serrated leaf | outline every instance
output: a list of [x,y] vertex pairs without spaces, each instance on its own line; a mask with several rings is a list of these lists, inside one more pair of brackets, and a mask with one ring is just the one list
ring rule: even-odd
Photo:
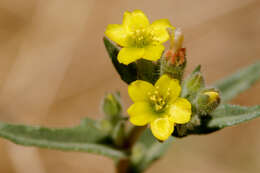
[[137,80],[137,68],[135,63],[132,63],[128,65],[124,65],[124,64],[118,62],[117,57],[117,56],[119,52],[119,48],[113,44],[110,40],[105,37],[103,38],[104,44],[111,60],[115,68],[120,76],[122,80],[128,84],[129,84],[134,81]]
[[100,130],[100,129],[96,127],[96,121],[86,118],[80,125],[75,127],[69,128],[49,128],[33,126],[21,125],[17,125],[0,122],[0,136],[13,142],[20,145],[29,146],[34,146],[44,148],[54,149],[68,151],[74,151],[87,152],[92,153],[99,154],[110,157],[114,159],[118,159],[126,157],[126,155],[124,152],[117,150],[108,145],[107,135]]
[[221,91],[222,95],[221,97],[222,103],[229,101],[233,98],[239,94],[252,86],[260,77],[260,62],[258,62],[256,63],[238,71],[238,72],[223,79],[219,81],[215,84],[215,88],[216,87]]
[[150,130],[151,129],[146,129],[138,141],[137,144],[141,144],[140,143],[146,148],[143,159],[138,163],[134,165],[133,166],[131,169],[132,172],[137,173],[141,173],[146,169],[154,162],[164,155],[167,150],[171,145],[173,140],[173,137],[171,137],[167,140],[163,142],[158,142],[152,134]]

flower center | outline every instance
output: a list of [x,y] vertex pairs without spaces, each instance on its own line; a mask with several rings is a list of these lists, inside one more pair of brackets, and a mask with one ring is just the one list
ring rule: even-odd
[[141,29],[137,29],[130,34],[128,40],[129,38],[130,45],[134,46],[132,47],[142,48],[153,43],[154,41],[154,36],[153,32],[148,30],[149,29],[143,28]]
[[157,89],[152,93],[148,93],[150,101],[151,101],[156,111],[160,111],[164,109],[165,108],[167,104],[165,103],[167,103],[167,99],[166,99],[162,96],[160,94],[158,90]]

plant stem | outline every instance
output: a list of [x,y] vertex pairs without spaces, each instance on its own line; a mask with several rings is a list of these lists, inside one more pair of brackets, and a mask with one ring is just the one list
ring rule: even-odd
[[[146,128],[146,126],[134,126],[127,138],[124,147],[125,150],[131,153],[131,150],[134,145],[142,133]],[[130,169],[128,168],[131,166],[130,159],[130,155],[128,158],[120,160],[116,163],[116,172],[119,173],[130,173]]]
[[119,160],[116,164],[116,173],[129,173],[129,169],[130,161],[128,157],[127,159],[123,159]]
[[127,149],[131,149],[138,139],[142,133],[146,128],[146,126],[136,126],[131,130],[130,134],[129,134],[125,144],[125,148]]
[[[120,160],[116,163],[116,172],[119,173],[130,173],[130,169],[131,163],[130,159],[131,153],[132,148],[144,130],[145,130],[146,126],[134,126],[131,130],[125,141],[123,148],[128,152],[130,153],[130,156],[128,158]],[[146,61],[140,60],[136,62],[137,68],[137,79],[142,80],[147,80],[147,74],[153,74],[154,67],[149,64]],[[148,69],[153,71],[146,72],[148,71]],[[146,64],[146,68],[143,68],[145,66]],[[144,74],[144,69],[145,69],[145,73]]]

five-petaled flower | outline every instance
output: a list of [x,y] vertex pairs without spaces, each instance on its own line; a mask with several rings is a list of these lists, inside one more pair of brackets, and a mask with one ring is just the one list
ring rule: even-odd
[[169,138],[169,136],[173,133],[174,129],[174,124],[184,124],[190,121],[191,115],[191,104],[187,99],[178,97],[181,92],[181,88],[178,80],[170,78],[167,74],[161,76],[154,86],[146,81],[138,80],[131,83],[128,88],[129,95],[134,102],[127,111],[130,116],[130,122],[137,126],[142,126],[146,125],[150,123],[151,130],[153,134],[158,140],[163,141]]
[[159,59],[164,51],[164,46],[161,44],[165,42],[169,39],[169,35],[166,28],[173,28],[170,23],[167,19],[162,19],[154,21],[152,24],[149,24],[149,21],[145,14],[140,10],[135,10],[132,12],[127,11],[124,13],[123,22],[122,24],[112,24],[108,25],[105,32],[106,36],[119,45],[123,47],[120,51],[118,55],[118,60],[119,62],[127,65],[141,58],[146,59],[151,61],[155,61]]

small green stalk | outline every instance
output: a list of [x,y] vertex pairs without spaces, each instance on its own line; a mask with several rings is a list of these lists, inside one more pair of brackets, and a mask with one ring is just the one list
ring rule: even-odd
[[[124,150],[130,153],[131,156],[131,153],[132,149],[136,142],[138,140],[142,133],[147,127],[148,126],[134,126],[131,130],[128,136],[125,141]],[[130,165],[131,167],[130,155],[128,158],[119,160],[116,164],[116,172],[119,173],[130,173]]]

